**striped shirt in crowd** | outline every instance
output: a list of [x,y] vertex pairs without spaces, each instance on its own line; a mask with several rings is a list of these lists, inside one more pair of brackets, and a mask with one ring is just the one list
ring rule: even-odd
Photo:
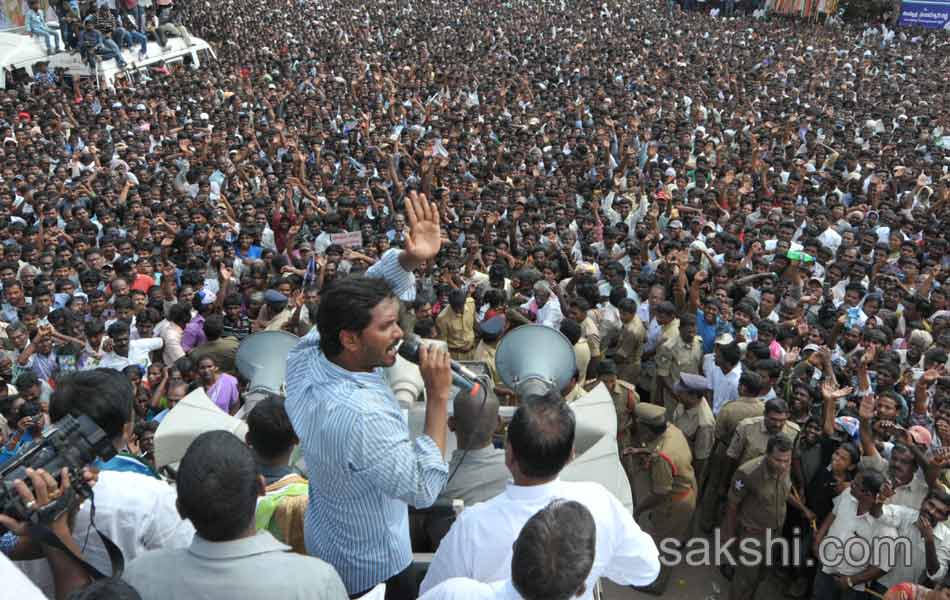
[[116,25],[116,21],[112,14],[104,11],[97,13],[95,23],[95,28],[106,36],[111,36],[112,32]]
[[[286,378],[286,409],[299,439],[308,470],[309,496],[304,526],[307,551],[334,566],[351,594],[364,592],[404,570],[412,561],[407,504],[427,508],[434,502],[447,481],[448,468],[434,440],[424,434],[410,441],[408,424],[380,367],[371,372],[352,372],[333,363],[321,352],[318,328],[314,328],[289,354]],[[411,296],[415,285],[414,276],[399,265],[399,250],[391,249],[365,275],[384,278],[399,297]]]

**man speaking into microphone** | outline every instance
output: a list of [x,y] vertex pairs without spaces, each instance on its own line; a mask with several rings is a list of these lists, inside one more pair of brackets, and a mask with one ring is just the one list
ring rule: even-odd
[[452,380],[449,355],[445,350],[421,347],[418,358],[427,397],[424,434],[411,441],[407,422],[380,368],[394,365],[403,333],[398,324],[399,298],[412,301],[416,289],[413,270],[438,254],[441,242],[438,209],[422,195],[411,192],[405,206],[410,228],[403,250],[390,249],[363,277],[348,277],[335,281],[322,291],[315,328],[288,354],[285,407],[300,441],[308,472],[309,498],[305,521],[306,550],[335,566],[352,599],[361,596],[383,581],[387,584],[387,599],[415,598],[416,586],[408,571],[412,559],[407,505],[423,508],[432,505],[449,478],[443,455],[447,433],[447,403]]

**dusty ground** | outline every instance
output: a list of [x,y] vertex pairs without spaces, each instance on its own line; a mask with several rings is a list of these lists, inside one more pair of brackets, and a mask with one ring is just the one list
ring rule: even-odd
[[[608,581],[604,581],[605,600],[650,600],[658,597],[671,600],[727,600],[728,596],[729,584],[715,568],[701,567],[684,567],[676,568],[665,593],[661,596],[649,595],[615,585]],[[757,591],[756,600],[777,600],[785,597],[784,591],[787,584],[771,576]]]
[[[604,600],[648,600],[658,598],[673,600],[727,600],[730,583],[720,573],[717,567],[693,567],[684,565],[675,568],[665,592],[661,597],[639,592],[632,589],[618,586],[606,580],[603,581],[605,596]],[[777,600],[786,598],[785,592],[789,584],[770,574],[757,591],[756,600]]]

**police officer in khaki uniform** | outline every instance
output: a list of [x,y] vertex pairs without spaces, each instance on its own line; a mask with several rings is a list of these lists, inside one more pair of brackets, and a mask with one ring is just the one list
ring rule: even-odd
[[714,446],[706,474],[706,480],[701,483],[701,497],[698,522],[701,530],[708,532],[719,523],[720,494],[724,487],[722,480],[727,485],[729,481],[726,477],[724,466],[726,459],[726,452],[731,442],[734,432],[740,421],[748,417],[759,416],[763,414],[765,402],[759,396],[765,392],[763,379],[753,371],[743,371],[739,384],[739,399],[725,404],[716,419],[715,438]]
[[622,449],[629,438],[630,424],[632,420],[632,411],[640,402],[635,386],[618,378],[616,363],[610,359],[603,359],[598,364],[596,372],[597,378],[589,381],[583,386],[588,392],[600,383],[604,383],[613,400],[617,416],[618,434],[618,442]]
[[588,390],[578,383],[579,373],[577,368],[575,367],[574,373],[568,385],[563,389],[561,394],[565,402],[571,403],[587,394]]
[[618,304],[622,326],[620,333],[617,349],[614,355],[620,378],[636,385],[639,380],[643,353],[643,347],[646,336],[646,329],[643,323],[637,315],[637,305],[632,299],[624,298]]
[[[724,467],[726,476],[723,480],[731,480],[733,473],[738,466],[765,454],[766,449],[769,439],[780,433],[790,440],[797,439],[800,428],[794,421],[788,420],[789,413],[787,405],[783,400],[775,398],[765,403],[764,415],[744,419],[737,426],[729,446],[726,451],[726,458]],[[723,488],[722,495],[727,492]]]
[[436,327],[439,339],[446,340],[451,357],[455,360],[471,360],[475,347],[476,338],[475,333],[475,316],[476,310],[474,298],[468,297],[464,289],[454,289],[449,294],[449,306],[445,307],[436,318]]
[[[623,449],[623,461],[629,477],[638,481],[635,496],[635,518],[644,530],[650,534],[658,545],[664,540],[675,540],[678,545],[688,536],[691,521],[696,504],[696,483],[692,466],[692,456],[686,438],[676,426],[667,422],[664,408],[654,404],[638,403],[634,410],[636,434],[634,438],[636,443]],[[671,572],[670,567],[662,567],[659,578],[647,589],[652,593],[662,594],[666,586]]]
[[701,482],[714,446],[716,421],[704,396],[711,388],[709,382],[704,376],[687,373],[681,373],[672,390],[677,402],[671,422],[684,434],[693,457],[693,467],[696,481]]
[[[781,433],[769,439],[765,455],[743,464],[737,469],[729,487],[729,491],[722,538],[727,544],[729,540],[736,540],[731,546],[735,563],[732,568],[722,565],[724,571],[734,570],[728,600],[752,600],[766,573],[766,557],[770,551],[764,544],[767,534],[776,539],[781,538],[788,503],[798,504],[790,494],[791,487],[790,470],[792,455],[792,442]],[[740,554],[740,546],[744,541],[747,549],[757,545],[759,552]]]
[[678,334],[679,324],[676,307],[672,302],[664,301],[658,304],[655,311],[656,322],[660,329],[657,337],[651,342],[649,325],[647,329],[647,337],[644,348],[641,365],[640,378],[637,384],[642,389],[649,393],[651,398],[655,392],[656,382],[656,353],[659,347],[675,338]]
[[498,374],[495,359],[498,344],[506,331],[507,321],[505,315],[499,314],[483,321],[478,327],[481,339],[475,349],[472,360],[483,362],[487,366],[493,381],[495,394],[503,404],[514,400],[515,393],[503,384]]
[[506,322],[505,316],[499,314],[483,321],[479,326],[479,331],[481,338],[473,353],[473,360],[482,362],[486,364],[492,377],[493,382],[496,386],[502,383],[497,371],[495,361],[497,346],[505,330]]
[[[588,382],[587,374],[590,370],[591,360],[591,351],[587,340],[583,336],[580,324],[571,319],[563,319],[560,324],[559,330],[568,340],[571,344],[574,352],[575,364],[579,377],[580,386],[584,386]],[[596,367],[594,371],[596,374]]]
[[656,351],[656,381],[657,404],[662,404],[666,407],[668,417],[672,415],[677,403],[671,393],[673,385],[677,382],[681,373],[700,374],[703,356],[702,338],[697,335],[696,317],[692,314],[687,314],[680,317],[678,328],[678,335],[668,339],[659,345]]
[[590,316],[591,307],[587,300],[581,297],[577,297],[571,301],[567,312],[567,316],[579,324],[581,332],[582,338],[586,339],[590,355],[590,362],[592,367],[596,368],[596,363],[603,355],[604,348],[602,347],[599,327]]

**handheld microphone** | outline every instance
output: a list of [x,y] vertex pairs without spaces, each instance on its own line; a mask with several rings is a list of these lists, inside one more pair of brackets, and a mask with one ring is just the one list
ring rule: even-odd
[[[473,398],[479,393],[481,385],[478,381],[478,376],[468,369],[451,359],[452,381],[454,386],[464,390],[468,390]],[[404,338],[398,350],[398,354],[408,361],[418,365],[420,361],[421,340],[418,336],[412,335]]]

